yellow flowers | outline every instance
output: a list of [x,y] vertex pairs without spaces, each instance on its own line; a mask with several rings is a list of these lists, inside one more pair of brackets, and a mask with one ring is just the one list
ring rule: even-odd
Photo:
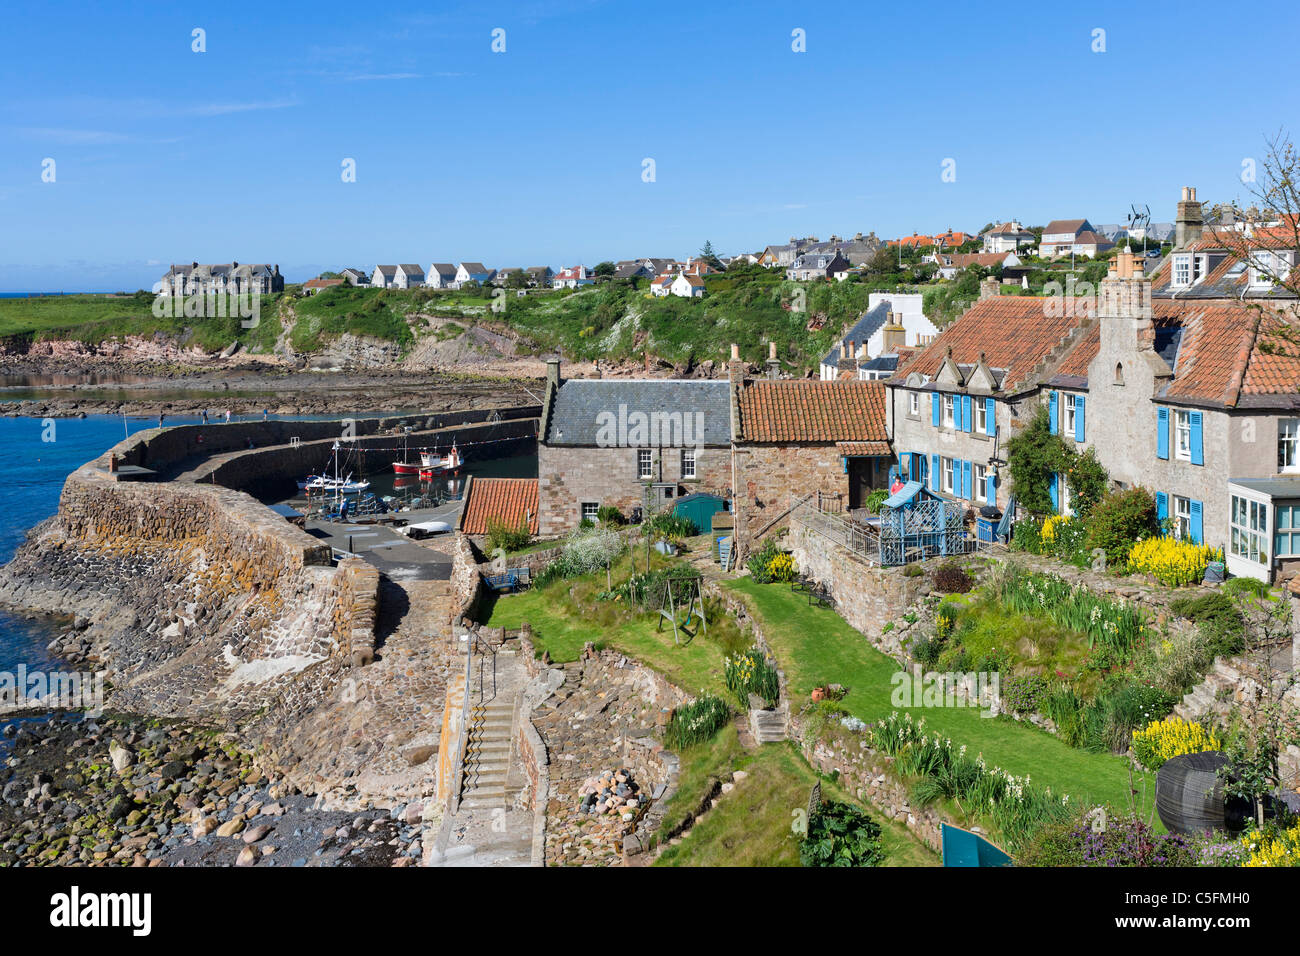
[[1221,740],[1213,730],[1208,730],[1201,725],[1175,716],[1165,720],[1155,721],[1142,730],[1134,730],[1132,736],[1132,751],[1138,762],[1153,772],[1174,756],[1220,750],[1222,746]]
[[1242,844],[1250,853],[1250,857],[1242,865],[1248,867],[1291,867],[1300,866],[1300,825],[1277,834],[1265,836],[1258,834],[1249,834],[1242,838]]
[[788,582],[793,580],[795,575],[795,566],[793,556],[787,553],[778,553],[768,563],[767,570],[771,580],[777,582]]
[[1044,520],[1040,533],[1042,541],[1049,544],[1054,542],[1056,531],[1061,527],[1069,523],[1070,519],[1066,516],[1054,514]]
[[1130,570],[1151,573],[1161,583],[1170,586],[1199,583],[1203,578],[1208,561],[1222,560],[1221,550],[1168,537],[1159,537],[1143,540],[1134,545],[1129,556]]

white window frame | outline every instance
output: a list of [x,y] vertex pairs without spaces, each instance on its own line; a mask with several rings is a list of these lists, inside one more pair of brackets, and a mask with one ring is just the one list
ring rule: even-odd
[[639,480],[654,480],[653,450],[648,448],[639,448],[637,451],[637,472]]
[[1279,472],[1287,473],[1300,472],[1300,419],[1278,419],[1278,466]]
[[1191,528],[1191,499],[1181,496],[1171,495],[1170,518],[1172,522],[1172,530],[1175,538],[1179,540],[1186,540],[1190,538]]
[[1063,474],[1057,474],[1058,501],[1058,508],[1060,515],[1067,518],[1073,516],[1072,499],[1067,475]]
[[698,477],[697,472],[697,450],[693,447],[683,447],[681,451],[681,474],[683,479],[695,479]]
[[600,505],[599,502],[591,502],[585,501],[580,503],[580,521],[589,520],[594,523],[598,521],[597,517]]
[[909,392],[909,416],[919,418],[919,393],[915,392]]
[[1233,494],[1230,501],[1230,521],[1229,554],[1240,559],[1267,567],[1270,562],[1269,554],[1272,543],[1270,524],[1269,505],[1244,496]]
[[973,463],[972,470],[972,475],[973,487],[972,492],[976,501],[986,504],[990,503],[987,494],[987,487],[988,469],[987,465],[977,463]]
[[988,431],[988,423],[987,418],[988,404],[986,399],[977,397],[973,399],[975,407],[975,413],[974,432],[981,435],[987,435]]
[[948,457],[942,457],[940,462],[941,476],[941,491],[950,495],[955,495],[956,470],[955,465],[955,459]]
[[1191,461],[1191,439],[1190,412],[1183,410],[1174,410],[1173,428],[1174,432],[1174,446],[1175,456],[1178,460]]
[[1192,272],[1193,266],[1191,254],[1180,254],[1173,256],[1171,275],[1171,285],[1179,287],[1185,287],[1192,284]]
[[955,428],[955,396],[948,394],[942,396],[942,427]]
[[1064,405],[1062,433],[1071,439],[1075,439],[1076,429],[1077,397],[1071,393],[1064,393]]

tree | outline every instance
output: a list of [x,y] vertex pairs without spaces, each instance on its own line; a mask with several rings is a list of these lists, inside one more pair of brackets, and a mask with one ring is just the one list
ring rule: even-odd
[[1240,724],[1224,752],[1228,762],[1219,771],[1225,794],[1250,800],[1254,806],[1257,824],[1264,825],[1265,800],[1281,785],[1280,752],[1294,737],[1299,715],[1290,700],[1291,692],[1300,676],[1300,670],[1279,675],[1272,666],[1271,645],[1288,643],[1292,634],[1289,602],[1260,602],[1264,616],[1259,634],[1248,649],[1242,669],[1242,701],[1233,711]]
[[1051,476],[1068,471],[1068,450],[1059,435],[1051,434],[1048,412],[1045,407],[1040,406],[1030,423],[1007,443],[1007,456],[1013,491],[1019,504],[1032,514],[1044,515],[1053,513],[1056,509],[1051,499],[1050,490]]
[[716,269],[722,269],[722,265],[715,253],[710,241],[706,240],[697,257]]
[[616,271],[616,265],[611,261],[606,260],[597,264],[592,271],[595,276],[600,277],[612,277]]
[[1244,222],[1248,228],[1222,230],[1217,235],[1237,257],[1252,264],[1257,272],[1279,287],[1300,296],[1300,271],[1274,256],[1260,255],[1265,249],[1300,250],[1300,154],[1287,134],[1282,130],[1266,141],[1262,160],[1253,167],[1254,177],[1248,184],[1248,195],[1254,201],[1244,211],[1234,204],[1230,208],[1235,218]]
[[507,288],[514,289],[526,288],[529,283],[529,274],[522,269],[516,269],[509,272],[506,277],[505,284]]

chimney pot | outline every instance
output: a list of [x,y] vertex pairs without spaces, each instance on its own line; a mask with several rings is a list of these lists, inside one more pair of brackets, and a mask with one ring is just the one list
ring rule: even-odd
[[769,344],[769,360],[777,360],[777,349],[775,341],[771,341]]
[[731,361],[738,361],[740,357],[738,344],[732,342],[731,347]]

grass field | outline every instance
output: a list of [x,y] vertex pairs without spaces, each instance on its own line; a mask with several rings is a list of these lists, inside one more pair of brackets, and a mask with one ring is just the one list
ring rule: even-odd
[[157,317],[153,314],[154,296],[148,293],[137,293],[128,297],[86,295],[0,299],[0,335],[76,341],[94,345],[114,337],[143,336],[163,333],[182,345],[196,345],[208,350],[220,350],[238,339],[248,348],[265,348],[273,344],[281,329],[278,314],[280,294],[262,297],[260,304],[260,322],[256,328],[244,329],[238,315],[198,319],[179,317]]
[[[757,584],[745,577],[728,584],[745,597],[761,622],[764,634],[786,673],[795,708],[808,700],[811,690],[820,683],[839,682],[850,690],[840,707],[866,722],[885,718],[891,711],[891,680],[899,665],[873,647],[832,610],[808,606],[807,597],[791,591],[789,585]],[[1033,725],[1004,718],[984,718],[977,709],[958,707],[917,709],[914,716],[926,718],[927,727],[984,756],[987,762],[1017,775],[1030,775],[1034,782],[1051,787],[1054,793],[1068,793],[1075,802],[1106,803],[1121,810],[1129,807],[1130,780],[1125,759],[1111,754],[1076,750]]]

